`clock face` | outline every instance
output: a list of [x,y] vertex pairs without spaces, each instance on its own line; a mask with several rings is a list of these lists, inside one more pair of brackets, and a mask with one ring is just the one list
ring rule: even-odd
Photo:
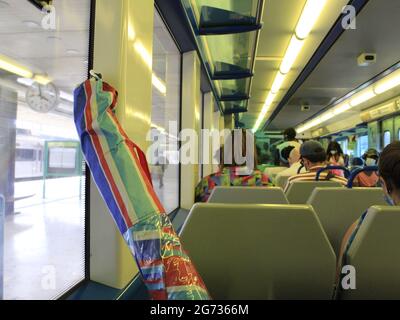
[[57,107],[59,102],[59,92],[55,85],[51,83],[46,85],[42,85],[35,83],[27,90],[26,97],[26,101],[29,106],[34,110],[41,113],[47,113]]

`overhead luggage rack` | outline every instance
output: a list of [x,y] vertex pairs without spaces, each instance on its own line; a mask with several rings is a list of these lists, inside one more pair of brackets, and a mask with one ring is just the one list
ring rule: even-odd
[[256,17],[244,15],[240,13],[213,7],[207,6],[203,6],[201,9],[201,13],[199,27],[199,35],[216,35],[248,32],[257,30],[261,29],[262,25],[258,23]]
[[201,61],[205,69],[220,112],[225,115],[247,112],[252,80],[254,73],[255,61],[259,36],[262,25],[261,20],[265,0],[235,0],[224,3],[219,2],[214,5],[213,1],[203,0],[181,0],[181,4],[192,31]]
[[217,61],[214,66],[214,72],[212,75],[212,80],[226,80],[241,79],[253,77],[253,73],[250,69],[241,67],[233,64]]

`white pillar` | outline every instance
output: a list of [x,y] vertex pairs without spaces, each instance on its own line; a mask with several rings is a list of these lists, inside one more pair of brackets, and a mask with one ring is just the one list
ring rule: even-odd
[[[201,108],[200,104],[201,100],[200,91],[200,74],[201,76],[200,62],[197,55],[197,52],[193,51],[183,54],[182,87],[182,129],[195,129],[197,142],[193,147],[194,156],[196,164],[181,164],[181,207],[189,210],[193,206],[195,198],[195,188],[199,180],[199,148],[198,144],[201,125],[201,121],[200,116],[201,112]],[[182,145],[189,142],[182,141]],[[184,157],[185,155],[181,153],[181,157]]]

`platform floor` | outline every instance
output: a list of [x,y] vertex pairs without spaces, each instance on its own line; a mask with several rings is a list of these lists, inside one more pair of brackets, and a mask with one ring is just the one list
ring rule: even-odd
[[[54,299],[84,279],[84,216],[84,210],[83,193],[81,200],[79,193],[80,188],[85,189],[79,178],[68,178],[46,180],[46,197],[43,198],[43,180],[15,183],[15,198],[27,198],[15,202],[15,213],[6,216],[4,230],[4,298],[8,300],[41,300]],[[172,166],[166,170],[163,180],[164,186],[160,187],[160,177],[154,177],[154,187],[168,213],[178,207],[178,180],[176,176],[176,170]]]
[[15,214],[6,216],[5,221],[4,254],[4,298],[8,300],[21,300],[31,299],[38,300],[55,298],[82,280],[84,275],[84,205],[79,196],[80,178],[64,178],[46,181],[46,199],[42,197],[42,181],[19,182],[15,184],[15,198],[33,195],[33,197],[15,202]]

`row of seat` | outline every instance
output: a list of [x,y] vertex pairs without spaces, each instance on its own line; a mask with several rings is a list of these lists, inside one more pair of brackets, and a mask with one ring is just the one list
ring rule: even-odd
[[316,213],[327,235],[334,250],[335,254],[339,254],[340,250],[341,242],[347,229],[369,208],[374,205],[386,205],[381,188],[360,188],[348,189],[335,182],[319,182],[295,182],[289,189],[286,196],[281,188],[234,187],[236,188],[223,187],[216,187],[209,199],[209,203],[238,204],[307,204],[312,206]]
[[[213,204],[208,203],[194,205],[180,235],[183,244],[197,267],[214,299],[329,299],[333,298],[336,273],[336,255],[316,213],[311,205]],[[343,291],[340,298],[345,299],[400,299],[400,252],[397,245],[400,240],[400,213],[398,207],[372,206],[348,253],[347,260],[356,269],[356,290]]]
[[287,204],[306,204],[308,200],[315,188],[334,187],[339,187],[344,188],[340,183],[331,181],[298,181],[291,184],[285,195],[281,187],[270,187],[266,188],[258,187],[216,187],[213,191],[208,201],[210,203],[244,203]]
[[361,299],[400,298],[400,278],[396,272],[400,267],[400,256],[396,245],[400,239],[396,233],[400,224],[400,209],[385,206],[382,188],[363,188],[347,189],[340,186],[332,187],[333,182],[295,182],[292,187],[294,194],[302,193],[302,204],[289,204],[289,190],[286,196],[281,188],[219,187],[214,190],[207,204],[195,204],[181,232],[182,241],[203,277],[214,299],[331,299],[334,291],[337,259],[340,249],[341,241],[348,227],[370,208],[366,221],[362,226],[348,253],[347,261],[356,267],[357,290],[342,291],[341,299]]

